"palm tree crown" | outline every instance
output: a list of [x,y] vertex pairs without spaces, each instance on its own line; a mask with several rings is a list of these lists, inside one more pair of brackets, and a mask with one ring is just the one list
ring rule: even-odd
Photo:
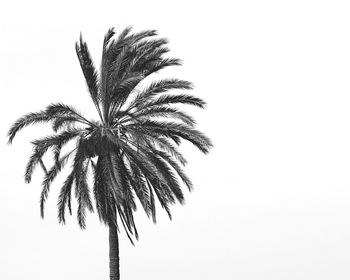
[[[89,93],[99,115],[99,121],[88,120],[73,107],[60,103],[52,104],[42,111],[25,115],[16,121],[10,129],[8,135],[10,144],[18,131],[27,126],[40,123],[51,123],[54,134],[33,141],[33,152],[26,167],[25,181],[29,183],[35,167],[40,164],[45,173],[40,202],[41,215],[44,216],[44,205],[49,193],[51,183],[67,163],[71,161],[71,169],[61,188],[58,201],[58,218],[61,223],[65,223],[65,212],[67,208],[71,215],[71,196],[72,190],[77,200],[77,218],[81,229],[86,227],[86,210],[93,212],[95,208],[101,221],[106,224],[118,227],[117,222],[123,226],[131,241],[132,236],[138,237],[133,215],[136,209],[135,198],[138,198],[147,216],[156,221],[155,197],[171,218],[169,206],[177,201],[183,204],[184,198],[181,186],[185,185],[191,191],[192,185],[182,168],[187,162],[177,149],[182,139],[191,142],[203,153],[207,153],[212,144],[206,136],[195,128],[195,122],[192,117],[174,106],[184,104],[203,108],[205,104],[203,100],[187,93],[169,93],[170,90],[189,90],[193,88],[190,82],[178,79],[164,79],[153,81],[145,86],[140,87],[145,78],[166,67],[182,64],[179,59],[163,57],[168,51],[166,39],[156,37],[157,31],[150,30],[132,34],[130,28],[125,28],[117,38],[113,29],[109,29],[104,39],[101,68],[98,73],[93,63],[87,45],[82,38],[76,44],[76,52],[88,87]],[[41,158],[49,151],[53,154],[54,164],[47,170]],[[63,147],[73,140],[75,141],[74,147],[68,153],[63,153]],[[91,192],[88,184],[87,174],[93,171],[93,186]],[[91,201],[94,196],[95,207]]]

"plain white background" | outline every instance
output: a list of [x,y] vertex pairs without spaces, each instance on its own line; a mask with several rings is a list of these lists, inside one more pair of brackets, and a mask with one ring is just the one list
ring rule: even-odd
[[42,174],[39,170],[29,186],[24,183],[23,174],[27,159],[31,151],[29,140],[49,132],[48,126],[29,128],[18,135],[12,146],[6,146],[6,133],[11,123],[22,114],[44,108],[48,103],[59,101],[75,105],[88,116],[95,116],[73,46],[82,30],[97,65],[99,65],[103,36],[109,27],[115,26],[118,31],[131,24],[136,30],[155,29],[170,40],[171,54],[184,60],[184,66],[167,72],[172,77],[186,78],[196,84],[194,93],[207,101],[207,110],[192,109],[200,128],[212,138],[215,146],[207,157],[187,144],[183,149],[189,163],[187,170],[195,185],[194,193],[186,193],[187,204],[173,208],[173,222],[159,209],[158,225],[153,225],[140,210],[135,216],[141,237],[134,248],[128,241],[125,235],[121,234],[121,279],[183,280],[204,279],[234,280],[327,279],[350,279],[350,19],[349,1],[217,1],[76,1],[2,1],[0,5],[0,80],[1,108],[0,267],[0,278],[6,280],[37,279],[108,279],[108,240],[106,227],[100,225],[96,216],[89,216],[87,230],[81,232],[74,216],[69,218],[66,226],[58,225],[56,217],[57,192],[62,182],[62,176],[53,186],[46,209],[46,218],[41,220],[39,214],[40,181]]

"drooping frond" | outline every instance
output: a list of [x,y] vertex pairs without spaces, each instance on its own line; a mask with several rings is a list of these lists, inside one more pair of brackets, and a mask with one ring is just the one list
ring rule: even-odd
[[34,148],[32,153],[26,166],[25,173],[25,181],[26,183],[30,183],[32,175],[33,172],[37,164],[39,164],[42,157],[45,151],[44,150],[42,151],[38,149],[40,148]]
[[47,199],[50,188],[50,186],[53,181],[64,167],[68,160],[71,153],[69,153],[64,156],[56,161],[52,167],[47,173],[44,178],[40,200],[40,207],[41,217],[44,218],[44,206]]
[[[152,203],[148,186],[146,182],[144,177],[136,166],[131,162],[129,162],[125,157],[124,159],[124,165],[126,170],[126,174],[130,182],[130,186],[132,187],[142,206],[148,217],[152,214]],[[126,161],[128,164],[125,163]]]
[[201,132],[188,126],[172,122],[154,121],[147,120],[142,122],[138,124],[133,124],[126,126],[129,128],[138,127],[144,130],[148,130],[161,136],[166,137],[176,136],[188,141],[195,145],[198,149],[204,153],[208,153],[209,149],[212,145],[211,140]]
[[47,115],[45,111],[40,111],[40,112],[28,114],[18,119],[11,127],[8,133],[8,143],[11,144],[13,140],[17,133],[18,132],[25,127],[31,125],[39,123],[48,122],[53,119]]
[[64,123],[68,123],[79,122],[87,124],[92,124],[74,110],[75,109],[67,105],[60,103],[52,104],[48,106],[45,110],[35,113],[30,113],[18,119],[11,127],[8,133],[8,143],[11,144],[14,138],[19,131],[27,126],[36,124],[41,123],[45,123],[52,122],[54,131],[57,131]]
[[160,151],[161,150],[156,150],[153,148],[152,147],[152,151],[158,155],[166,162],[176,171],[178,175],[182,180],[191,192],[193,188],[193,186],[191,181],[182,169],[180,165],[170,156],[164,152]]
[[86,207],[90,212],[93,212],[93,208],[90,196],[90,191],[87,182],[87,178],[88,162],[83,162],[82,165],[77,172],[76,176],[76,182],[75,195],[77,199],[78,203],[77,215],[78,221],[79,224],[81,228],[85,229],[86,225],[85,220],[86,215],[85,212]]
[[123,218],[124,217],[125,217],[124,222],[130,234],[135,236],[137,240],[138,238],[138,232],[134,221],[133,212],[136,211],[136,204],[134,200],[134,195],[132,191],[132,182],[133,182],[128,175],[128,170],[126,165],[122,158],[124,157],[120,157],[118,160],[118,165],[120,172],[122,175],[121,180],[122,178],[122,183],[121,187],[123,191],[124,195],[122,200],[120,204],[119,212]]
[[43,156],[49,148],[57,146],[62,147],[69,141],[78,136],[82,131],[77,129],[72,129],[63,132],[57,135],[51,136],[46,137],[32,141],[34,148],[33,152],[28,162],[25,173],[25,180],[28,184],[31,180],[31,176],[36,166],[40,161]]
[[[169,196],[164,188],[162,188],[163,185],[151,178],[147,178],[147,182],[151,191],[153,190],[159,202],[162,207],[167,213],[170,220],[172,219],[172,217],[170,209],[170,205],[174,203],[174,201],[173,199],[169,199]],[[152,193],[152,199],[154,202],[154,197]],[[155,214],[155,206],[153,210]],[[152,219],[155,221],[155,218]]]
[[93,173],[94,183],[93,192],[97,211],[100,221],[108,225],[110,219],[116,218],[113,215],[113,218],[110,214],[115,215],[109,211],[109,203],[115,203],[108,190],[108,182],[107,178],[108,178],[106,169],[107,165],[105,163],[105,158],[101,155],[97,160],[97,164],[92,164],[93,168]]
[[159,201],[163,208],[165,209],[171,219],[171,215],[169,205],[175,203],[174,195],[178,200],[179,202],[183,203],[183,195],[180,187],[178,183],[176,178],[173,173],[169,168],[161,159],[145,149],[134,150],[122,141],[115,139],[117,145],[125,152],[125,156],[137,167],[146,179],[148,186],[152,188],[156,194]]
[[74,169],[68,176],[65,181],[60,191],[58,203],[57,202],[58,210],[58,218],[59,222],[64,224],[65,222],[65,210],[68,205],[68,207],[70,214],[72,214],[71,205],[70,200],[71,202],[71,191],[74,180]]
[[149,155],[157,167],[157,169],[166,179],[166,185],[162,185],[162,189],[165,191],[166,195],[171,202],[173,203],[175,202],[174,198],[176,198],[182,205],[184,202],[184,198],[183,193],[181,189],[181,187],[174,173],[169,167],[163,159],[157,155],[152,154],[154,153],[149,153]]
[[87,182],[87,177],[88,165],[89,161],[87,159],[87,141],[80,137],[78,144],[73,164],[73,168],[75,184],[75,196],[78,202],[77,217],[79,225],[83,230],[86,226],[85,219],[86,216],[85,211],[86,207],[90,212],[93,212],[92,202],[91,201],[89,188]]
[[124,194],[121,188],[121,187],[123,183],[122,178],[123,175],[119,167],[119,156],[114,152],[111,153],[105,156],[107,162],[108,176],[110,178],[111,184],[111,191],[113,192],[113,196],[117,201],[123,199]]
[[[147,180],[146,178],[146,182],[149,190],[150,196],[150,203],[152,219],[155,224],[156,222],[156,209],[154,196],[151,185]],[[169,211],[168,213],[170,215],[169,217],[171,218],[171,215]]]
[[38,149],[46,151],[49,148],[53,146],[60,145],[61,147],[67,143],[67,142],[80,135],[85,131],[84,129],[74,128],[72,129],[68,129],[58,134],[41,138],[39,139],[33,140],[32,143],[35,147],[38,147]]
[[187,163],[186,159],[184,157],[178,150],[167,138],[163,137],[159,137],[158,135],[150,133],[145,133],[144,130],[134,127],[134,128],[130,133],[130,137],[133,141],[135,143],[139,143],[140,141],[144,141],[149,146],[156,150],[161,150],[165,152],[173,157],[177,160],[183,165]]
[[86,146],[86,142],[84,138],[80,138],[77,145],[76,152],[74,158],[71,172],[67,178],[61,190],[58,203],[59,213],[58,217],[60,222],[65,223],[65,209],[67,204],[71,213],[70,199],[71,201],[71,191],[73,183],[75,182],[75,196],[77,199],[78,204],[77,215],[78,222],[81,228],[84,229],[86,225],[85,222],[85,208],[86,208],[93,213],[93,209],[91,201],[89,188],[87,182],[88,162],[87,157]]

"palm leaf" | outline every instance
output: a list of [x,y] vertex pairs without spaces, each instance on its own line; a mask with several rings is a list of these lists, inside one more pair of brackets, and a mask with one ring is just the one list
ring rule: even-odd
[[146,102],[139,107],[141,109],[148,107],[155,106],[170,104],[187,104],[195,106],[203,109],[205,105],[205,102],[201,99],[197,97],[191,96],[193,95],[183,94],[177,94],[175,95],[163,95],[153,100]]
[[74,180],[75,174],[73,169],[66,179],[62,187],[59,195],[59,199],[57,204],[58,208],[58,218],[59,222],[64,224],[65,222],[65,210],[68,205],[68,209],[69,208],[71,214],[70,197],[71,199],[71,191]]
[[44,206],[47,199],[51,184],[65,165],[71,153],[68,153],[57,161],[55,163],[51,169],[47,172],[42,185],[42,190],[40,200],[40,207],[41,217],[44,218]]
[[43,123],[52,120],[52,117],[48,116],[45,111],[39,111],[41,112],[34,113],[30,113],[18,119],[11,127],[8,133],[8,143],[11,144],[14,138],[19,131],[25,127],[31,125],[39,123]]
[[194,145],[201,151],[205,154],[209,152],[209,149],[212,145],[211,140],[201,132],[197,130],[190,127],[172,122],[168,122],[154,121],[147,120],[142,122],[139,124],[132,124],[127,126],[131,128],[136,127],[141,127],[145,130],[149,130],[152,132],[164,137],[170,137],[174,136],[179,137],[190,142]]
[[178,89],[189,90],[193,88],[193,84],[187,81],[176,79],[164,79],[159,81],[153,82],[146,88],[140,93],[137,95],[135,99],[131,105],[131,107],[134,107],[139,105],[145,102],[150,98],[160,93],[166,92],[166,91],[174,89]]
[[80,36],[80,40],[76,44],[76,51],[81,67],[87,83],[90,94],[91,97],[99,113],[101,113],[100,110],[99,106],[98,93],[98,85],[99,83],[98,78],[98,74],[93,63],[90,53],[87,46],[86,42],[83,41],[82,36],[81,34]]

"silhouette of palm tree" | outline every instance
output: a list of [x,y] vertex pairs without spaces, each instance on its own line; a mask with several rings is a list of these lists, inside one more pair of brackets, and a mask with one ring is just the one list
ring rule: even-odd
[[[71,158],[71,170],[60,191],[58,203],[58,218],[60,223],[65,223],[65,214],[66,208],[72,215],[71,202],[72,187],[77,201],[77,219],[81,228],[86,228],[86,210],[93,212],[94,210],[87,178],[88,173],[92,171],[94,180],[92,191],[95,202],[95,207],[100,220],[109,227],[110,261],[110,280],[120,279],[119,260],[118,226],[122,225],[131,241],[138,236],[133,214],[136,209],[135,199],[137,197],[148,217],[156,221],[155,196],[171,218],[169,206],[177,201],[183,204],[184,198],[181,186],[186,185],[190,191],[193,186],[181,166],[186,164],[186,160],[178,150],[181,138],[190,142],[206,154],[212,145],[206,136],[195,128],[195,122],[193,117],[173,106],[177,104],[186,104],[202,108],[206,105],[203,100],[186,93],[168,93],[169,90],[191,90],[192,86],[191,82],[173,78],[154,81],[145,86],[140,85],[145,78],[158,71],[169,66],[181,65],[180,59],[163,57],[170,50],[166,47],[167,39],[157,38],[155,29],[132,34],[129,26],[117,38],[113,29],[109,30],[104,38],[101,69],[98,73],[92,61],[87,45],[82,38],[76,44],[76,51],[88,88],[92,100],[100,117],[99,121],[89,120],[71,106],[59,103],[49,105],[45,110],[25,115],[16,121],[9,130],[8,138],[10,144],[19,130],[29,125],[41,123],[51,123],[55,134],[32,141],[33,152],[26,167],[25,180],[29,184],[34,168],[39,164],[45,172],[40,202],[41,216],[44,217],[44,204],[47,199],[51,184]],[[54,165],[47,170],[42,158],[47,151],[52,151]],[[76,140],[73,149],[63,155],[62,148],[71,140]]]

